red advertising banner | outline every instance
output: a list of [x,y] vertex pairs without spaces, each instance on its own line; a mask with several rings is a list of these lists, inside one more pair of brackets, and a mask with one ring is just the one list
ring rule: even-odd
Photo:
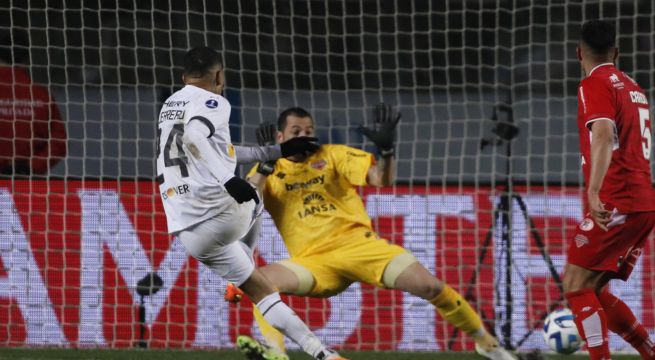
[[[166,221],[155,183],[143,181],[83,181],[6,180],[0,184],[0,346],[132,347],[142,340],[138,306],[143,301],[145,317],[143,340],[151,347],[186,348],[231,348],[238,334],[260,336],[252,320],[251,305],[247,300],[236,306],[223,302],[224,281],[188,256],[179,242],[166,233]],[[438,277],[466,295],[483,316],[488,327],[498,332],[507,315],[507,286],[512,294],[512,340],[524,349],[546,348],[539,329],[542,317],[561,296],[518,203],[513,207],[510,243],[502,238],[500,227],[491,228],[500,193],[488,188],[399,186],[394,188],[362,189],[365,203],[380,236],[407,248]],[[284,298],[323,340],[339,348],[390,350],[471,350],[473,344],[442,321],[432,306],[414,296],[355,283],[342,294],[329,299]],[[582,217],[582,199],[578,188],[552,187],[517,189],[557,272],[561,273],[565,260],[565,247]],[[655,282],[651,239],[630,281],[612,283],[612,290],[628,304],[649,329],[655,328],[653,289]],[[270,218],[264,213],[258,261],[263,264],[284,259],[287,252]],[[137,291],[136,283],[149,273],[156,273],[164,282],[159,292],[142,298]],[[610,339],[615,350],[628,348],[618,337]],[[509,269],[506,261],[508,253],[513,260]]]

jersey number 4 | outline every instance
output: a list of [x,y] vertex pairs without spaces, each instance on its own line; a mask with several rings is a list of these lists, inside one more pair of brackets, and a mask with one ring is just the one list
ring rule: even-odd
[[[181,177],[187,177],[188,175],[187,163],[188,161],[185,153],[183,149],[182,137],[184,133],[184,124],[175,124],[169,133],[163,150],[164,164],[166,167],[175,166],[179,166]],[[161,149],[160,145],[162,129],[158,127],[157,133],[158,137],[157,146],[157,154],[161,154]],[[171,151],[174,144],[176,147],[177,157],[171,157]]]
[[650,114],[649,109],[645,108],[638,108],[639,112],[639,117],[640,131],[642,139],[642,150],[644,158],[648,160],[650,159],[651,153],[652,137],[650,125]]

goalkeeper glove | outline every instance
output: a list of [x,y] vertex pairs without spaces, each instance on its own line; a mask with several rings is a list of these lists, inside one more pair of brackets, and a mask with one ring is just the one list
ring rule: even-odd
[[256,171],[261,174],[265,176],[271,175],[274,172],[275,160],[271,160],[271,161],[262,162],[258,164]]
[[[282,157],[287,157],[299,154],[303,154],[314,153],[319,149],[320,145],[317,138],[313,137],[301,136],[292,138],[280,144],[280,146]],[[260,146],[275,145],[276,143],[276,137],[277,129],[273,123],[263,123],[258,128],[256,132],[257,141]]]
[[252,200],[254,200],[256,204],[259,204],[259,198],[256,191],[250,183],[243,179],[236,176],[224,183],[225,190],[234,198],[236,202],[240,204]]
[[272,123],[268,122],[269,123],[264,123],[260,124],[256,131],[256,135],[257,141],[260,146],[275,145],[276,143],[276,138],[277,130],[276,126]]
[[[277,127],[272,123],[262,123],[256,131],[256,135],[257,141],[260,146],[275,145],[276,141]],[[270,161],[262,162],[258,164],[257,168],[257,172],[265,176],[272,174],[274,172],[275,160]]]
[[[321,147],[316,137],[307,137],[303,136],[301,137],[294,137],[280,144],[280,148],[282,157],[287,157],[299,154],[308,155],[317,151]],[[275,145],[276,141],[277,128],[271,123],[263,123],[258,128],[256,132],[257,141],[260,146]],[[275,161],[268,161],[258,165],[257,171],[264,175],[270,175],[274,170]]]
[[376,145],[381,156],[386,157],[393,156],[395,152],[394,147],[395,133],[395,129],[402,116],[400,112],[398,112],[394,115],[393,109],[390,105],[383,103],[379,103],[375,109],[376,123],[379,124],[377,130],[372,129],[360,125],[359,130]]
[[317,138],[311,137],[302,136],[292,138],[280,144],[281,152],[283,157],[287,157],[292,156],[298,154],[309,155],[317,151],[320,147],[320,145]]

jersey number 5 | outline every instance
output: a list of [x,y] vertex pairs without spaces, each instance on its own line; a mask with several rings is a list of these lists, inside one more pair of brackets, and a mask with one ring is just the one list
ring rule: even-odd
[[652,138],[650,124],[650,114],[649,109],[645,108],[638,108],[639,112],[640,133],[642,138],[642,150],[644,158],[648,160],[650,159],[651,152]]
[[[168,136],[163,150],[164,164],[166,167],[175,166],[179,166],[181,177],[188,177],[188,172],[186,165],[188,161],[182,145],[182,139],[184,132],[184,124],[175,124],[171,129]],[[160,147],[161,135],[162,129],[158,128],[157,152],[159,155],[161,150]],[[177,151],[177,157],[171,157],[171,149],[174,143]]]

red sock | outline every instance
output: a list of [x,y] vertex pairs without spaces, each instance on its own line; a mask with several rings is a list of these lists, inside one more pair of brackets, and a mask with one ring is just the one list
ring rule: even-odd
[[632,345],[641,355],[642,359],[655,359],[655,353],[654,344],[650,341],[648,332],[645,328],[636,318],[628,306],[621,300],[605,289],[598,297],[601,304],[605,311],[608,329],[613,332],[621,336],[624,340]]
[[610,354],[608,340],[608,335],[607,322],[604,310],[600,302],[593,289],[590,288],[572,292],[565,293],[571,310],[575,317],[576,326],[582,338],[586,341],[589,354],[591,360],[610,360]]

